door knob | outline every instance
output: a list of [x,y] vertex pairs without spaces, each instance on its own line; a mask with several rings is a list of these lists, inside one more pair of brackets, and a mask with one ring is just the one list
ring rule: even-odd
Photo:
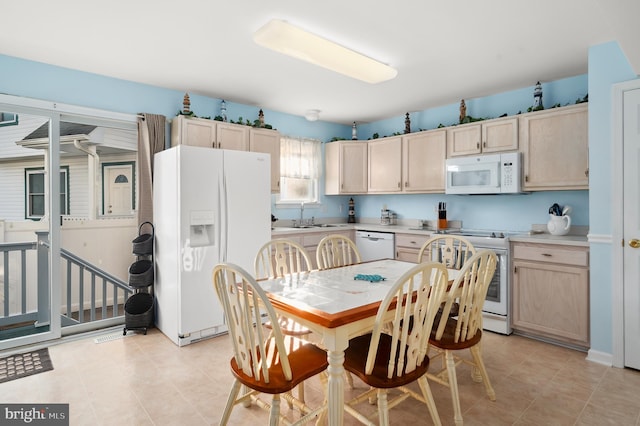
[[629,241],[629,246],[633,248],[640,248],[640,240],[638,239],[633,239]]

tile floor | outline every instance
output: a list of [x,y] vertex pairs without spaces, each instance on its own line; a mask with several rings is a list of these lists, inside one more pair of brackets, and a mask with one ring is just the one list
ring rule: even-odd
[[[147,334],[132,332],[126,337],[95,344],[95,336],[49,347],[55,370],[0,384],[0,402],[70,403],[70,425],[217,425],[232,381],[227,364],[231,355],[228,336],[221,336],[179,348],[155,328]],[[497,394],[497,402],[488,401],[482,385],[471,381],[468,366],[460,366],[458,372],[463,413],[465,425],[640,425],[640,371],[611,368],[584,360],[587,354],[516,336],[503,336],[485,332],[483,347],[485,363]],[[411,398],[391,411],[391,423],[397,425],[415,424],[426,425],[431,423],[426,407]],[[267,424],[267,413],[254,406],[247,409],[238,405],[232,413],[230,425]],[[431,386],[443,424],[453,424],[450,394],[447,388],[432,382]],[[321,401],[322,393],[319,380],[314,377],[307,386],[307,400],[313,404]],[[346,416],[345,425],[358,424],[354,419]],[[350,394],[365,388],[361,381]],[[293,415],[283,402],[283,412]]]

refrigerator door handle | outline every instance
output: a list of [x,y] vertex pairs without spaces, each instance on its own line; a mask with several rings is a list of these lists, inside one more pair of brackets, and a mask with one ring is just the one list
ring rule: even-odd
[[219,183],[218,194],[218,205],[220,222],[219,225],[219,229],[220,235],[218,247],[218,258],[220,262],[227,263],[227,254],[228,232],[227,220],[228,214],[227,196],[226,183],[224,175],[220,170],[218,182]]

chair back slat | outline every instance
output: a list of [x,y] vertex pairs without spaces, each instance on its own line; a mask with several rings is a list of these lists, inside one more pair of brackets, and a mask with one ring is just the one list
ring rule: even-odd
[[316,259],[319,270],[356,264],[361,262],[361,256],[354,242],[346,236],[339,234],[333,234],[324,237],[319,243],[316,250]]
[[264,244],[259,250],[255,258],[254,264],[255,272],[257,278],[269,278],[282,277],[290,274],[306,272],[312,269],[311,259],[303,246],[290,239],[281,238],[279,239],[274,239]]
[[[233,345],[235,361],[244,374],[269,384],[269,366],[280,363],[286,379],[291,380],[292,374],[282,333],[278,324],[277,315],[264,291],[249,274],[240,267],[233,264],[218,264],[213,271],[213,282],[216,293],[224,309],[230,336]],[[265,334],[261,325],[264,315],[272,324],[272,339],[265,339]]]
[[448,279],[447,270],[444,265],[434,262],[430,262],[417,265],[400,277],[394,284],[379,307],[371,340],[365,370],[367,374],[371,374],[376,360],[377,350],[383,328],[388,322],[387,313],[391,307],[396,307],[390,330],[391,340],[391,353],[399,356],[390,356],[388,363],[387,374],[388,378],[400,376],[414,371],[418,365],[422,365],[428,352],[428,340],[438,308],[444,298]]
[[458,311],[454,339],[456,343],[465,341],[475,336],[478,330],[482,328],[482,311],[487,292],[495,271],[497,263],[497,255],[491,250],[485,249],[479,251],[465,263],[458,276],[448,290],[442,310],[442,314],[435,335],[435,340],[441,339],[454,304],[458,303]]
[[456,235],[438,235],[431,238],[424,243],[419,252],[418,263],[425,262],[439,262],[445,264],[448,269],[461,269],[466,260],[472,256],[476,251],[472,244],[466,238]]

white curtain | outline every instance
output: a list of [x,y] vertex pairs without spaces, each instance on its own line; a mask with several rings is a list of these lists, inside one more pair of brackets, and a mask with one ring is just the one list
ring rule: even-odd
[[166,117],[162,115],[150,114],[144,113],[138,119],[138,153],[139,187],[139,196],[138,219],[139,224],[147,221],[153,223],[153,158],[154,154],[165,149]]
[[294,178],[317,179],[320,175],[321,143],[319,140],[311,139],[288,137],[283,137],[281,141],[281,176],[285,177]]

